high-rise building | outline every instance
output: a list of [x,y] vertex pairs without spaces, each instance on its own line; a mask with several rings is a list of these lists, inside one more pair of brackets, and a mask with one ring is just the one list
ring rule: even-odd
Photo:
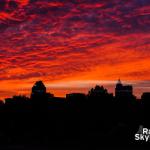
[[132,85],[124,85],[122,84],[120,79],[119,79],[116,85],[115,92],[115,96],[116,98],[123,97],[129,97],[133,96],[133,89]]
[[46,88],[42,81],[37,81],[33,86],[32,88],[31,97],[32,106],[35,111],[40,112],[45,112],[47,110],[48,104],[48,100],[49,96],[47,92],[46,94]]
[[40,96],[41,94],[41,96],[45,94],[46,94],[46,88],[42,81],[37,81],[32,88],[32,91],[31,96],[37,96],[35,95]]

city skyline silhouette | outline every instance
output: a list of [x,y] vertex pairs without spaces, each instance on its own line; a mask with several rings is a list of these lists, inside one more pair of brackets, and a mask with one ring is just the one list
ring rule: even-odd
[[[26,147],[37,147],[58,148],[90,147],[101,148],[122,148],[122,146],[129,148],[135,148],[150,147],[149,143],[144,143],[141,146],[141,141],[136,139],[136,134],[142,134],[142,129],[149,129],[150,127],[149,115],[150,111],[150,92],[143,93],[141,100],[137,100],[133,93],[132,85],[123,85],[121,81],[119,80],[116,85],[114,97],[112,93],[109,93],[105,87],[97,85],[89,90],[88,94],[78,93],[68,93],[65,98],[56,97],[47,91],[46,87],[42,81],[36,81],[31,90],[31,94],[30,98],[20,95],[5,99],[5,103],[1,102],[0,105],[0,113],[2,124],[0,124],[0,148],[7,145],[15,147],[19,145],[23,145]],[[145,138],[140,138],[144,142]]]
[[[114,94],[115,96],[115,86],[117,82],[117,80],[111,80],[113,81],[107,80],[108,81],[104,80],[105,81],[98,80],[92,81],[94,80],[83,81],[77,80],[79,81],[62,82],[54,84],[48,84],[45,81],[47,88],[48,91],[53,93],[55,96],[60,97],[66,97],[66,94],[69,93],[82,93],[87,94],[88,90],[96,85],[103,85],[109,92]],[[127,81],[121,80],[121,82],[125,85],[132,85],[133,87],[133,93],[139,100],[141,97],[143,92],[150,92],[149,81]],[[24,88],[20,86],[22,85],[20,84],[18,89],[15,91],[8,93],[10,92],[6,90],[4,95],[0,96],[0,99],[0,100],[4,100],[6,98],[10,97],[14,95],[23,95],[29,97],[30,97],[30,93],[31,87]],[[0,91],[0,95],[4,92],[2,91]],[[141,87],[142,86],[144,87]]]
[[0,149],[38,150],[61,149],[113,149],[141,149],[150,147],[150,43],[150,0],[0,0]]

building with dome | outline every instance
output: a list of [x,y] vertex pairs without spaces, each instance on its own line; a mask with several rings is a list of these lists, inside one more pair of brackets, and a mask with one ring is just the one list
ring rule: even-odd
[[38,81],[33,85],[32,90],[31,97],[38,96],[42,96],[46,94],[46,88],[42,81]]

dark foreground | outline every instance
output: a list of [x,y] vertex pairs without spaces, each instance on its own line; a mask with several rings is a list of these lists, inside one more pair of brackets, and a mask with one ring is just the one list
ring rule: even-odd
[[[128,105],[122,107],[119,103],[110,101],[109,103],[100,101],[96,99],[83,99],[83,103],[77,104],[76,103],[63,100],[64,99],[51,98],[48,107],[43,106],[42,104],[36,107],[32,105],[29,101],[23,104],[9,103],[1,107],[0,118],[0,149],[6,148],[7,149],[37,149],[35,150],[42,149],[88,149],[86,148],[95,149],[136,149],[149,148],[150,142],[140,141],[135,141],[135,135],[138,131],[141,125],[147,128],[150,128],[149,119],[149,112],[142,112],[139,104],[137,103],[134,104],[134,107],[128,108]],[[91,101],[96,101],[92,104]]]
[[[91,90],[88,95],[80,94],[71,94],[64,98],[57,98],[52,95],[46,93],[46,90],[40,89],[40,90],[34,85],[31,98],[20,96],[15,96],[12,98],[6,99],[5,102],[0,104],[0,149],[9,149],[28,150],[33,149],[37,150],[52,149],[113,149],[149,149],[150,145],[150,137],[147,143],[143,137],[142,140],[135,140],[135,134],[142,134],[143,127],[144,128],[150,129],[150,95],[146,94],[139,102],[132,94],[124,94],[114,98],[112,94],[107,93],[107,90],[102,87],[97,87]],[[146,136],[150,136],[149,132]]]

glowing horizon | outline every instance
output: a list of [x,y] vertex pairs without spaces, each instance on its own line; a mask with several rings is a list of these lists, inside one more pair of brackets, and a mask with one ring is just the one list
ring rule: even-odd
[[[117,82],[115,79],[114,81],[106,80],[101,81],[99,80],[87,80],[85,81],[78,80],[74,81],[70,81],[54,83],[48,84],[44,82],[45,85],[47,89],[47,92],[50,93],[54,94],[54,96],[59,97],[64,97],[69,93],[83,93],[88,94],[88,92],[89,90],[97,85],[103,86],[107,89],[109,93],[115,93],[115,87]],[[120,81],[125,85],[132,85],[133,87],[133,94],[139,98],[140,98],[143,92],[149,92],[150,90],[150,81]],[[24,87],[20,88],[21,85],[15,87],[14,91],[11,91],[9,96],[7,96],[4,92],[4,95],[1,100],[3,100],[6,98],[11,97],[15,95],[24,95],[30,97],[32,87],[34,83],[32,85],[30,84],[26,84]]]

